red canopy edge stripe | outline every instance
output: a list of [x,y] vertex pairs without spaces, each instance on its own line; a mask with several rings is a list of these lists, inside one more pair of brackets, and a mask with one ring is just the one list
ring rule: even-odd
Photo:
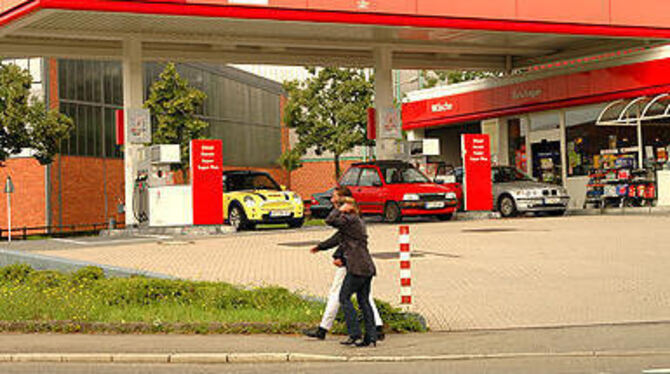
[[28,2],[24,3],[17,6],[4,12],[0,13],[0,27],[4,26],[16,20],[26,16],[31,13],[41,8],[41,0],[35,0]]
[[670,92],[670,84],[644,88],[576,98],[560,100],[551,102],[530,104],[517,107],[461,115],[414,122],[413,123],[403,124],[403,129],[408,130],[446,125],[493,118],[557,109],[568,107],[586,105],[622,99],[661,94]]
[[537,33],[609,36],[620,37],[670,38],[670,28],[661,28],[628,26],[520,21],[409,15],[392,15],[394,14],[312,10],[262,7],[258,6],[238,6],[184,3],[125,1],[93,0],[42,0],[43,8],[74,10],[101,11],[183,16],[219,17],[292,21],[399,26],[464,29]]

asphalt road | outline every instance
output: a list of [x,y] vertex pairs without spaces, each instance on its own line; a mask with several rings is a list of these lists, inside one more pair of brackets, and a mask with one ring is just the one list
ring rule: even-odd
[[397,374],[418,373],[426,374],[435,373],[484,374],[488,373],[533,374],[623,374],[640,373],[644,370],[670,368],[670,355],[650,357],[601,358],[586,358],[582,359],[568,358],[503,359],[450,362],[364,363],[330,363],[296,364],[285,363],[275,364],[233,364],[211,365],[177,365],[173,364],[151,365],[136,364],[132,365],[118,364],[99,365],[95,364],[0,364],[0,372],[4,374],[86,374],[90,373],[103,374],[139,373],[146,374],[194,374],[227,373],[259,374],[272,373],[316,373],[323,374],[336,373]]

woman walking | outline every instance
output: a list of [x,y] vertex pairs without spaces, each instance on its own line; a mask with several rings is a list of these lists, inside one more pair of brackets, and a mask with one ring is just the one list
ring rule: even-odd
[[[323,242],[311,251],[326,250],[339,245],[338,252],[340,252],[347,271],[340,293],[340,301],[345,314],[349,338],[340,343],[346,345],[354,345],[359,347],[376,346],[377,337],[372,309],[369,300],[372,277],[376,275],[376,268],[368,250],[368,238],[365,224],[360,215],[357,204],[354,199],[345,195],[350,195],[345,187],[339,187],[334,190],[332,200],[336,208],[326,217],[326,223],[339,230],[334,236]],[[355,293],[364,318],[365,334],[363,338],[358,322],[357,314],[350,297]]]

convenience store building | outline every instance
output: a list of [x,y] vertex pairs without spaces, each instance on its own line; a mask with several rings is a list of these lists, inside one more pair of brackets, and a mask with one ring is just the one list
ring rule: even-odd
[[670,146],[670,119],[668,113],[670,86],[670,46],[659,46],[624,50],[531,67],[522,74],[493,78],[409,93],[402,110],[403,126],[411,139],[436,138],[440,140],[441,156],[432,156],[425,160],[429,171],[438,165],[461,166],[460,135],[466,133],[485,133],[490,135],[493,164],[514,166],[539,180],[565,186],[571,197],[570,208],[577,209],[590,205],[594,199],[610,196],[616,206],[623,201],[622,197],[640,197],[636,205],[670,205],[670,181],[667,163]]

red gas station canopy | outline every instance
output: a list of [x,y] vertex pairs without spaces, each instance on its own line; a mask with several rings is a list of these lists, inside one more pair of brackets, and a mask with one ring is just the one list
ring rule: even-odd
[[372,65],[372,48],[382,46],[394,51],[394,68],[465,68],[502,70],[554,60],[656,43],[670,37],[670,2],[663,0],[568,0],[558,1],[536,0],[475,0],[463,1],[403,0],[176,0],[150,1],[75,0],[0,0],[0,53],[6,56],[42,55],[117,58],[121,52],[120,40],[136,36],[144,42],[144,59],[205,60],[240,63]]

